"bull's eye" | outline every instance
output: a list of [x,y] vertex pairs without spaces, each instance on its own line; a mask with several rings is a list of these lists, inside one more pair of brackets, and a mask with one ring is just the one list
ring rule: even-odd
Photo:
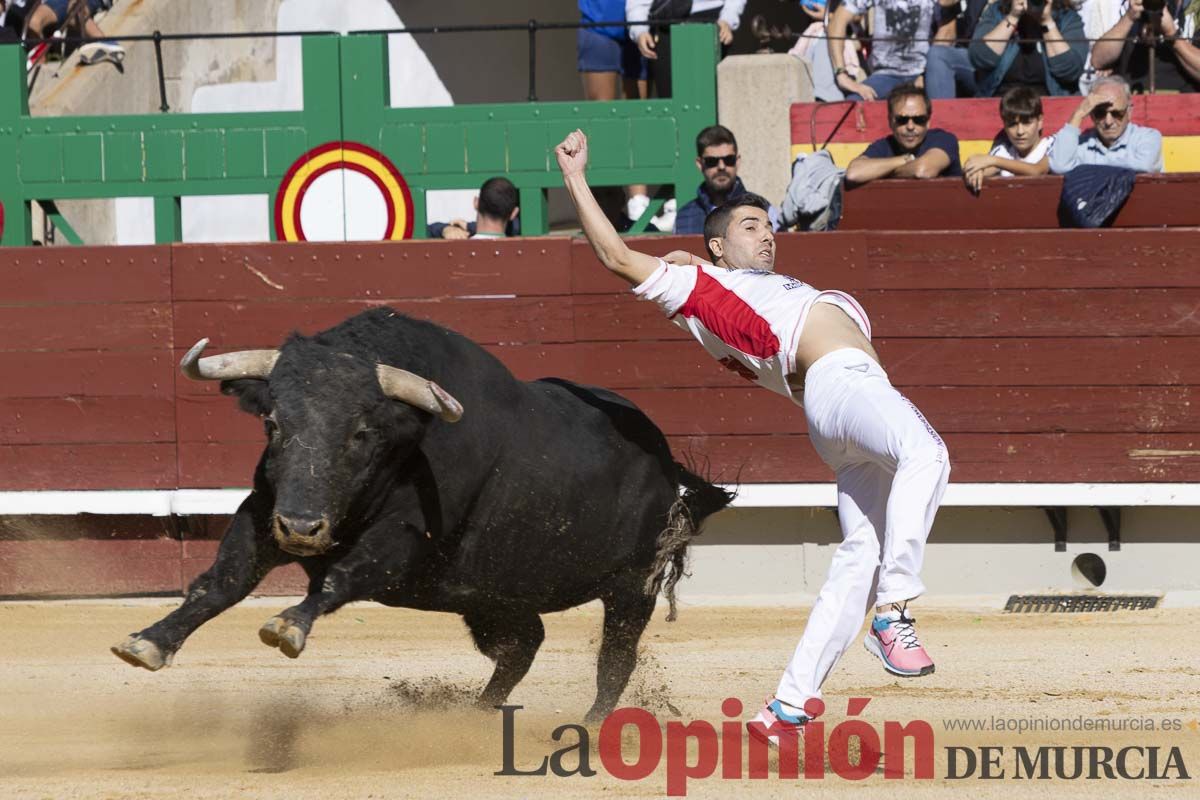
[[364,428],[358,430],[354,433],[352,438],[355,444],[364,444],[368,439],[368,430]]

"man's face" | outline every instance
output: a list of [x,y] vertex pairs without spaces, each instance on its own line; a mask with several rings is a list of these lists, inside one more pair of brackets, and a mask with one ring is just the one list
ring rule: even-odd
[[732,144],[721,144],[706,147],[697,159],[697,164],[703,174],[706,187],[710,194],[726,194],[731,190],[737,175],[737,168],[740,157]]
[[1034,116],[1018,114],[1004,120],[1004,128],[1006,135],[1017,151],[1019,155],[1023,157],[1029,154],[1042,138],[1044,117],[1040,115]]
[[1101,142],[1106,146],[1110,146],[1125,132],[1130,120],[1130,104],[1120,87],[1111,85],[1102,85],[1093,92],[1107,100],[1092,109],[1091,116]]
[[923,143],[928,131],[930,116],[929,108],[921,97],[907,96],[889,110],[889,123],[895,139],[905,151],[913,152]]
[[709,244],[720,266],[738,269],[753,269],[773,271],[776,249],[773,229],[766,211],[752,206],[741,206],[734,210],[724,237],[712,239]]

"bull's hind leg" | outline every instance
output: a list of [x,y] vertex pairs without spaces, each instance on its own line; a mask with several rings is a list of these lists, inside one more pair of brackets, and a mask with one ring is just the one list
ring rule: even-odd
[[602,598],[605,610],[602,641],[598,656],[597,698],[585,718],[588,722],[600,721],[613,711],[628,683],[636,663],[638,643],[655,608],[655,597],[646,595],[642,589],[643,577],[638,579]]
[[492,676],[477,702],[480,708],[489,709],[504,703],[515,686],[523,679],[544,639],[544,627],[538,614],[484,614],[470,613],[463,616],[478,649],[495,662],[495,668]]

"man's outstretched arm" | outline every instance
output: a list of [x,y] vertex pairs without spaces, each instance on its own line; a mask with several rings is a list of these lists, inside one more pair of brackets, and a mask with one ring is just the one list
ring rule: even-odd
[[564,179],[564,183],[575,207],[585,234],[598,258],[606,268],[634,285],[641,284],[659,268],[659,259],[629,249],[602,211],[594,197],[585,176],[588,154],[586,137],[581,130],[576,130],[554,149]]

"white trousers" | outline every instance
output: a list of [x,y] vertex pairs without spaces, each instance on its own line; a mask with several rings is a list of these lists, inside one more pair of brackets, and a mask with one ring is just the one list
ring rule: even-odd
[[820,686],[861,629],[865,614],[872,606],[911,599],[926,591],[920,577],[925,545],[950,474],[949,457],[943,441],[913,404],[892,386],[885,371],[865,353],[858,349],[841,349],[828,354],[813,364],[805,375],[804,405],[811,441],[823,461],[835,471],[838,490],[838,512],[843,541],[835,551],[826,582],[820,591],[800,641],[778,687],[776,698],[801,709],[806,699],[820,697]]

